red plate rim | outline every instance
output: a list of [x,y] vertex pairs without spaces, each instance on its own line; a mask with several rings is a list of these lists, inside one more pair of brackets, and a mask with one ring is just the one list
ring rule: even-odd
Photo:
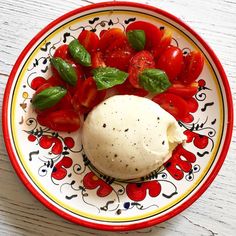
[[[5,143],[11,162],[17,174],[23,183],[32,194],[48,208],[62,217],[79,225],[100,230],[117,231],[126,231],[149,227],[167,220],[178,214],[187,208],[201,196],[213,181],[220,169],[226,157],[229,147],[232,135],[233,125],[233,105],[231,92],[227,77],[219,60],[213,51],[205,41],[193,30],[178,18],[171,14],[158,8],[144,4],[128,2],[102,2],[79,8],[65,14],[53,21],[38,33],[28,44],[24,49],[18,58],[10,74],[6,87],[4,95],[2,115],[2,124]],[[17,71],[22,61],[27,53],[33,46],[40,37],[53,27],[64,20],[74,15],[85,11],[110,6],[124,6],[142,8],[158,13],[176,22],[187,30],[196,37],[198,41],[202,44],[209,54],[214,62],[220,74],[226,93],[226,97],[228,108],[228,118],[225,142],[217,164],[212,171],[208,178],[194,195],[190,197],[187,201],[181,204],[171,212],[167,213],[160,217],[152,219],[148,221],[141,222],[130,225],[110,225],[94,223],[79,219],[64,212],[59,209],[38,193],[34,186],[29,182],[18,164],[12,147],[10,141],[8,126],[8,119],[7,115],[10,89]]]

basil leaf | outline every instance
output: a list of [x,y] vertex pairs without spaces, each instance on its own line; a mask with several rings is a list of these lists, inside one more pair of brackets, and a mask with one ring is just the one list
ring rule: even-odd
[[77,39],[74,39],[74,40],[70,42],[69,47],[69,51],[74,60],[78,63],[82,65],[87,67],[91,66],[91,57],[87,50],[81,45]]
[[51,62],[53,67],[57,70],[62,79],[69,84],[73,86],[75,86],[77,82],[77,74],[73,66],[69,63],[68,63],[62,59],[58,57],[56,58],[51,58]]
[[127,79],[128,75],[128,73],[122,71],[116,68],[110,67],[99,67],[95,69],[92,72],[94,76],[93,77],[96,83],[98,90],[102,90],[105,89],[110,88],[116,85],[121,84]]
[[160,93],[164,92],[167,88],[171,86],[171,84],[165,72],[159,69],[144,69],[140,75],[139,73],[139,84],[146,90],[152,93]]
[[127,37],[130,44],[136,51],[139,51],[144,49],[146,41],[146,38],[144,30],[131,30],[127,32]]
[[32,103],[35,108],[41,110],[45,110],[43,109],[49,108],[55,105],[56,104],[66,95],[67,91],[65,88],[58,86],[54,87],[51,87],[47,88],[39,93],[34,95],[33,100],[32,98]]

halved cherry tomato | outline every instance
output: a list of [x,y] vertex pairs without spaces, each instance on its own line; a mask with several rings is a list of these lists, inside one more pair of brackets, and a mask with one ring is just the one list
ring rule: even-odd
[[99,49],[103,52],[108,51],[113,51],[113,50],[125,47],[127,44],[127,40],[126,36],[122,30],[118,28],[114,28],[107,30],[101,37],[98,45]]
[[122,95],[133,95],[137,96],[144,97],[148,95],[148,91],[145,90],[140,88],[136,88],[131,85],[129,81],[130,80],[126,80],[124,83],[119,85],[115,86],[115,88],[121,96]]
[[44,78],[39,76],[40,77],[35,77],[31,82],[31,87],[33,90],[37,90],[40,86],[46,83],[48,81]]
[[109,52],[105,58],[105,62],[107,66],[114,67],[119,69],[123,71],[127,71],[129,66],[130,60],[131,59],[133,55],[133,51],[132,50],[118,49],[110,52]]
[[48,82],[45,83],[38,87],[38,88],[35,93],[36,94],[40,93],[41,92],[47,88],[52,87],[52,85]]
[[92,68],[102,67],[106,67],[106,65],[104,61],[103,54],[101,52],[97,51],[98,52],[94,52],[91,54]]
[[97,90],[97,88],[96,83],[92,77],[88,77],[90,78],[85,79],[78,90],[75,94],[72,102],[74,107],[76,111],[79,111],[81,106],[81,105],[88,108],[92,108],[99,103],[105,98],[106,94],[106,90]]
[[83,30],[80,34],[78,38],[79,42],[83,45],[88,52],[91,53],[97,50],[99,41],[99,38],[98,37],[94,32],[86,30]]
[[184,63],[182,71],[179,77],[179,80],[184,83],[187,84],[189,84],[196,80],[201,73],[203,69],[204,63],[204,57],[201,52],[197,51],[193,51],[185,57],[184,58]]
[[174,46],[170,46],[161,54],[157,62],[156,67],[157,68],[165,71],[168,77],[171,82],[175,80],[180,73],[182,68],[183,61],[183,57],[182,52],[180,49],[180,48]]
[[145,69],[150,68],[154,68],[155,66],[154,58],[150,52],[145,50],[141,50],[143,51],[140,51],[133,56],[130,61],[129,70],[128,68],[129,75],[128,79],[131,84],[136,88],[141,88],[141,86],[139,84],[139,74]]
[[53,86],[61,86],[66,87],[66,82],[61,79],[58,73],[54,73],[47,81],[49,83]]
[[196,82],[190,83],[192,84],[185,85],[181,83],[177,82],[176,82],[172,84],[171,87],[168,88],[166,92],[172,93],[180,96],[185,98],[189,98],[195,95],[198,91],[198,83]]
[[137,21],[132,23],[127,26],[126,31],[127,32],[131,30],[142,30],[144,31],[146,36],[146,40],[145,49],[149,50],[154,48],[158,46],[160,42],[162,35],[162,34],[161,30],[154,25],[150,23],[142,21]]
[[63,131],[72,132],[77,130],[80,126],[80,119],[78,114],[72,109],[66,109],[62,110],[54,111],[50,112],[46,112],[42,113],[37,116],[37,120],[39,123],[39,124],[47,127],[56,131]]
[[188,106],[188,108],[189,112],[193,113],[197,111],[199,105],[198,104],[197,100],[194,98],[192,97],[185,100],[187,102]]
[[103,29],[105,30],[101,30],[99,34],[100,39],[107,30]]
[[56,57],[62,58],[64,60],[70,60],[72,59],[70,54],[69,52],[68,45],[66,44],[62,44],[64,45],[59,46],[56,50],[53,56]]
[[158,104],[164,109],[172,115],[178,120],[182,120],[185,116],[186,117],[189,111],[188,109],[188,105],[186,101],[184,99],[177,95],[169,93],[162,93],[153,97],[152,100]]
[[162,36],[159,44],[153,48],[152,53],[153,51],[153,55],[155,59],[158,59],[162,52],[169,46],[170,46],[170,45],[172,38],[172,34],[173,34],[171,30],[167,29],[165,29],[160,32],[162,32]]

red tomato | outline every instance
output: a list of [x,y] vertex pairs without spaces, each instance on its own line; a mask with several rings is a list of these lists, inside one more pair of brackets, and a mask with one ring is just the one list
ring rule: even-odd
[[141,88],[139,84],[139,75],[144,69],[149,68],[154,68],[155,66],[154,58],[150,52],[145,50],[142,50],[135,54],[130,61],[129,70],[128,68],[129,76],[128,78],[130,83],[136,88]]
[[74,110],[70,109],[65,109],[63,110],[54,111],[50,112],[46,112],[42,113],[37,116],[37,120],[39,123],[39,124],[47,127],[56,131],[61,131],[72,132],[77,130],[80,126],[80,119],[78,115]]
[[114,67],[119,69],[123,71],[128,71],[129,64],[131,57],[132,59],[133,53],[131,50],[125,50],[119,49],[117,50],[111,51],[105,58],[105,62],[107,66]]
[[103,34],[108,30],[101,30],[101,31],[99,35],[100,39],[103,35]]
[[162,35],[162,34],[161,30],[154,25],[150,23],[142,21],[137,21],[132,23],[127,26],[126,31],[127,32],[131,30],[144,30],[146,36],[146,40],[145,49],[149,50],[154,48],[158,46],[160,42]]
[[95,52],[91,54],[92,68],[102,67],[106,67],[106,65],[103,58],[103,54],[100,52]]
[[126,36],[122,30],[118,28],[113,28],[108,30],[101,36],[98,47],[102,52],[109,51],[113,51],[113,50],[125,47],[127,44],[127,40]]
[[155,59],[158,59],[162,52],[169,46],[170,46],[170,45],[172,38],[172,34],[173,34],[171,30],[167,29],[163,29],[165,30],[162,30],[162,34],[163,33],[159,44],[151,51],[153,51],[153,55]]
[[70,61],[71,57],[69,52],[68,45],[66,44],[62,44],[64,45],[59,46],[56,50],[53,56],[56,57],[63,58],[61,59],[66,60],[69,59]]
[[148,91],[145,90],[140,88],[141,89],[133,87],[130,83],[129,80],[126,80],[123,84],[117,85],[116,84],[115,88],[121,96],[122,95],[133,95],[137,96],[144,97],[148,95]]
[[157,62],[156,67],[157,68],[165,71],[170,81],[174,81],[181,71],[183,62],[183,57],[182,52],[179,48],[174,46],[170,46],[161,54]]
[[75,94],[72,102],[75,109],[75,110],[79,111],[81,106],[81,105],[88,108],[92,108],[99,103],[105,98],[106,94],[106,90],[97,90],[97,88],[96,83],[92,77],[88,77],[90,78],[85,79],[82,84],[78,90]]
[[86,30],[83,30],[80,34],[78,38],[79,42],[83,45],[88,52],[91,53],[97,50],[99,41],[99,38],[98,37],[94,32]]
[[55,74],[55,73],[46,81],[49,83],[53,86],[61,86],[66,87],[66,82],[61,79],[58,73]]
[[186,101],[184,99],[177,95],[169,93],[162,93],[153,97],[152,100],[158,104],[164,109],[172,115],[178,120],[182,120],[185,116],[186,117],[189,111],[188,110],[188,105]]
[[198,104],[197,100],[194,98],[192,97],[185,100],[187,102],[188,106],[188,108],[189,112],[193,113],[197,111],[199,105]]
[[184,58],[184,65],[181,73],[179,77],[179,80],[184,83],[187,84],[189,84],[196,80],[201,73],[203,69],[204,63],[204,57],[201,52],[197,51],[193,51],[185,57]]
[[188,85],[185,85],[178,82],[174,83],[168,88],[166,92],[172,93],[180,96],[185,98],[189,98],[195,95],[198,91],[198,83],[196,82],[194,82]]
[[35,93],[36,94],[37,94],[50,87],[52,87],[52,85],[51,84],[47,82],[47,83],[42,84],[40,87],[39,86]]
[[47,82],[47,80],[45,78],[41,77],[36,77],[32,80],[31,84],[31,88],[34,90],[37,90],[40,86]]

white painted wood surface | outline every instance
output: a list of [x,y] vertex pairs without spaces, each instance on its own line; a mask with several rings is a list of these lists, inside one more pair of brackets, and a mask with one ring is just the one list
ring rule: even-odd
[[[4,145],[2,131],[0,131],[0,235],[79,235],[83,236],[94,235],[100,236],[115,235],[131,235],[150,236],[159,235],[163,236],[170,235],[224,235],[231,236],[236,235],[236,153],[236,128],[234,125],[234,132],[230,149],[225,162],[219,174],[206,193],[190,207],[179,215],[168,221],[154,227],[132,232],[111,233],[88,229],[71,223],[63,219],[51,212],[34,198],[26,189],[20,181],[14,171],[9,161],[7,153]],[[10,72],[19,54],[32,37],[45,26],[50,22],[59,16],[73,9],[95,2],[100,2],[97,0],[66,0],[46,0],[48,1],[34,0],[30,1],[24,0],[0,0],[0,104],[2,108],[2,103],[5,86]],[[196,30],[210,45],[218,56],[224,67],[228,77],[232,91],[234,102],[236,98],[236,6],[236,0],[198,0],[194,1],[184,0],[142,0],[141,2],[156,6],[170,12],[183,20]]]

